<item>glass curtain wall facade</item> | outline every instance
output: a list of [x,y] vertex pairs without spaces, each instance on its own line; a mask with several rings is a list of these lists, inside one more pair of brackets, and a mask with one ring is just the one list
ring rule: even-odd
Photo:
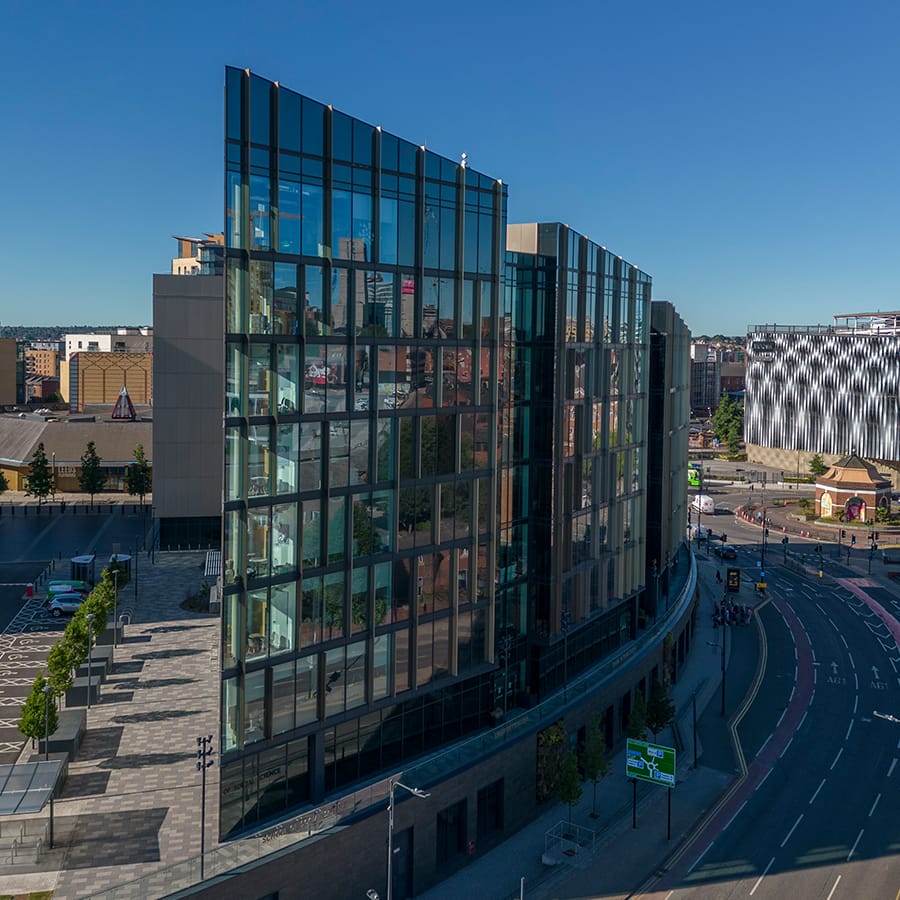
[[501,270],[506,214],[505,185],[241,69],[226,69],[225,219],[226,223],[226,385],[223,541],[224,579],[220,831],[223,837],[303,805],[490,722],[493,697],[494,622],[501,354]]
[[650,278],[634,266],[562,224],[550,223],[510,227],[506,272],[507,323],[502,358],[512,377],[500,383],[503,432],[499,557],[510,562],[498,570],[498,622],[528,633],[524,687],[534,697],[547,693],[635,636],[636,599],[645,586],[645,562]]

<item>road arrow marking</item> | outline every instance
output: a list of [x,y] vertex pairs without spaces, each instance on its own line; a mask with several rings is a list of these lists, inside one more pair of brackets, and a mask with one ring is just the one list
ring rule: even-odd
[[876,682],[880,681],[880,678],[879,673],[877,668],[873,665],[871,669],[873,676],[873,677]]
[[838,671],[838,667],[837,663],[833,661],[831,665],[832,669],[832,675],[836,675]]

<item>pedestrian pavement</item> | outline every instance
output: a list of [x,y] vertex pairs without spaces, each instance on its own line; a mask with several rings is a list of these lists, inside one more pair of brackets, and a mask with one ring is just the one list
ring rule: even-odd
[[[70,762],[66,782],[54,806],[54,849],[45,851],[36,865],[4,866],[0,873],[3,894],[53,890],[54,900],[75,900],[132,880],[157,869],[200,855],[201,775],[197,768],[197,738],[217,734],[219,616],[186,612],[178,605],[204,583],[205,552],[156,553],[154,563],[141,553],[136,600],[130,583],[120,595],[120,611],[132,618],[116,651],[114,670],[102,686],[100,701],[87,712],[88,729],[76,758]],[[215,846],[218,787],[218,765],[207,769],[207,850]],[[37,756],[27,742],[19,759],[25,761]]]
[[[128,504],[140,504],[140,497],[121,492],[106,491],[95,494],[93,498],[88,494],[80,492],[59,491],[45,498],[40,499],[23,491],[8,490],[0,494],[0,507],[49,506],[58,505],[63,502],[68,506],[76,505],[81,506],[106,506]],[[148,507],[152,506],[152,493],[147,493],[143,499],[143,505]]]

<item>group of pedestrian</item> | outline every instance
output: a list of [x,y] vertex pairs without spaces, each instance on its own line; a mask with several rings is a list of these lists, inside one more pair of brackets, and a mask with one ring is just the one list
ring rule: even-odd
[[719,601],[714,602],[713,616],[714,629],[721,625],[749,625],[752,618],[753,610],[751,606],[736,603],[726,597],[720,605]]

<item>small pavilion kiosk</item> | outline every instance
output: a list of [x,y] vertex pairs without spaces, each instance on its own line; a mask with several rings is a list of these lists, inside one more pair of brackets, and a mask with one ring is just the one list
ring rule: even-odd
[[877,507],[890,509],[891,493],[891,481],[879,474],[875,465],[862,459],[854,453],[833,463],[826,473],[818,478],[816,484],[816,514],[821,517],[836,517],[844,521],[875,522]]

